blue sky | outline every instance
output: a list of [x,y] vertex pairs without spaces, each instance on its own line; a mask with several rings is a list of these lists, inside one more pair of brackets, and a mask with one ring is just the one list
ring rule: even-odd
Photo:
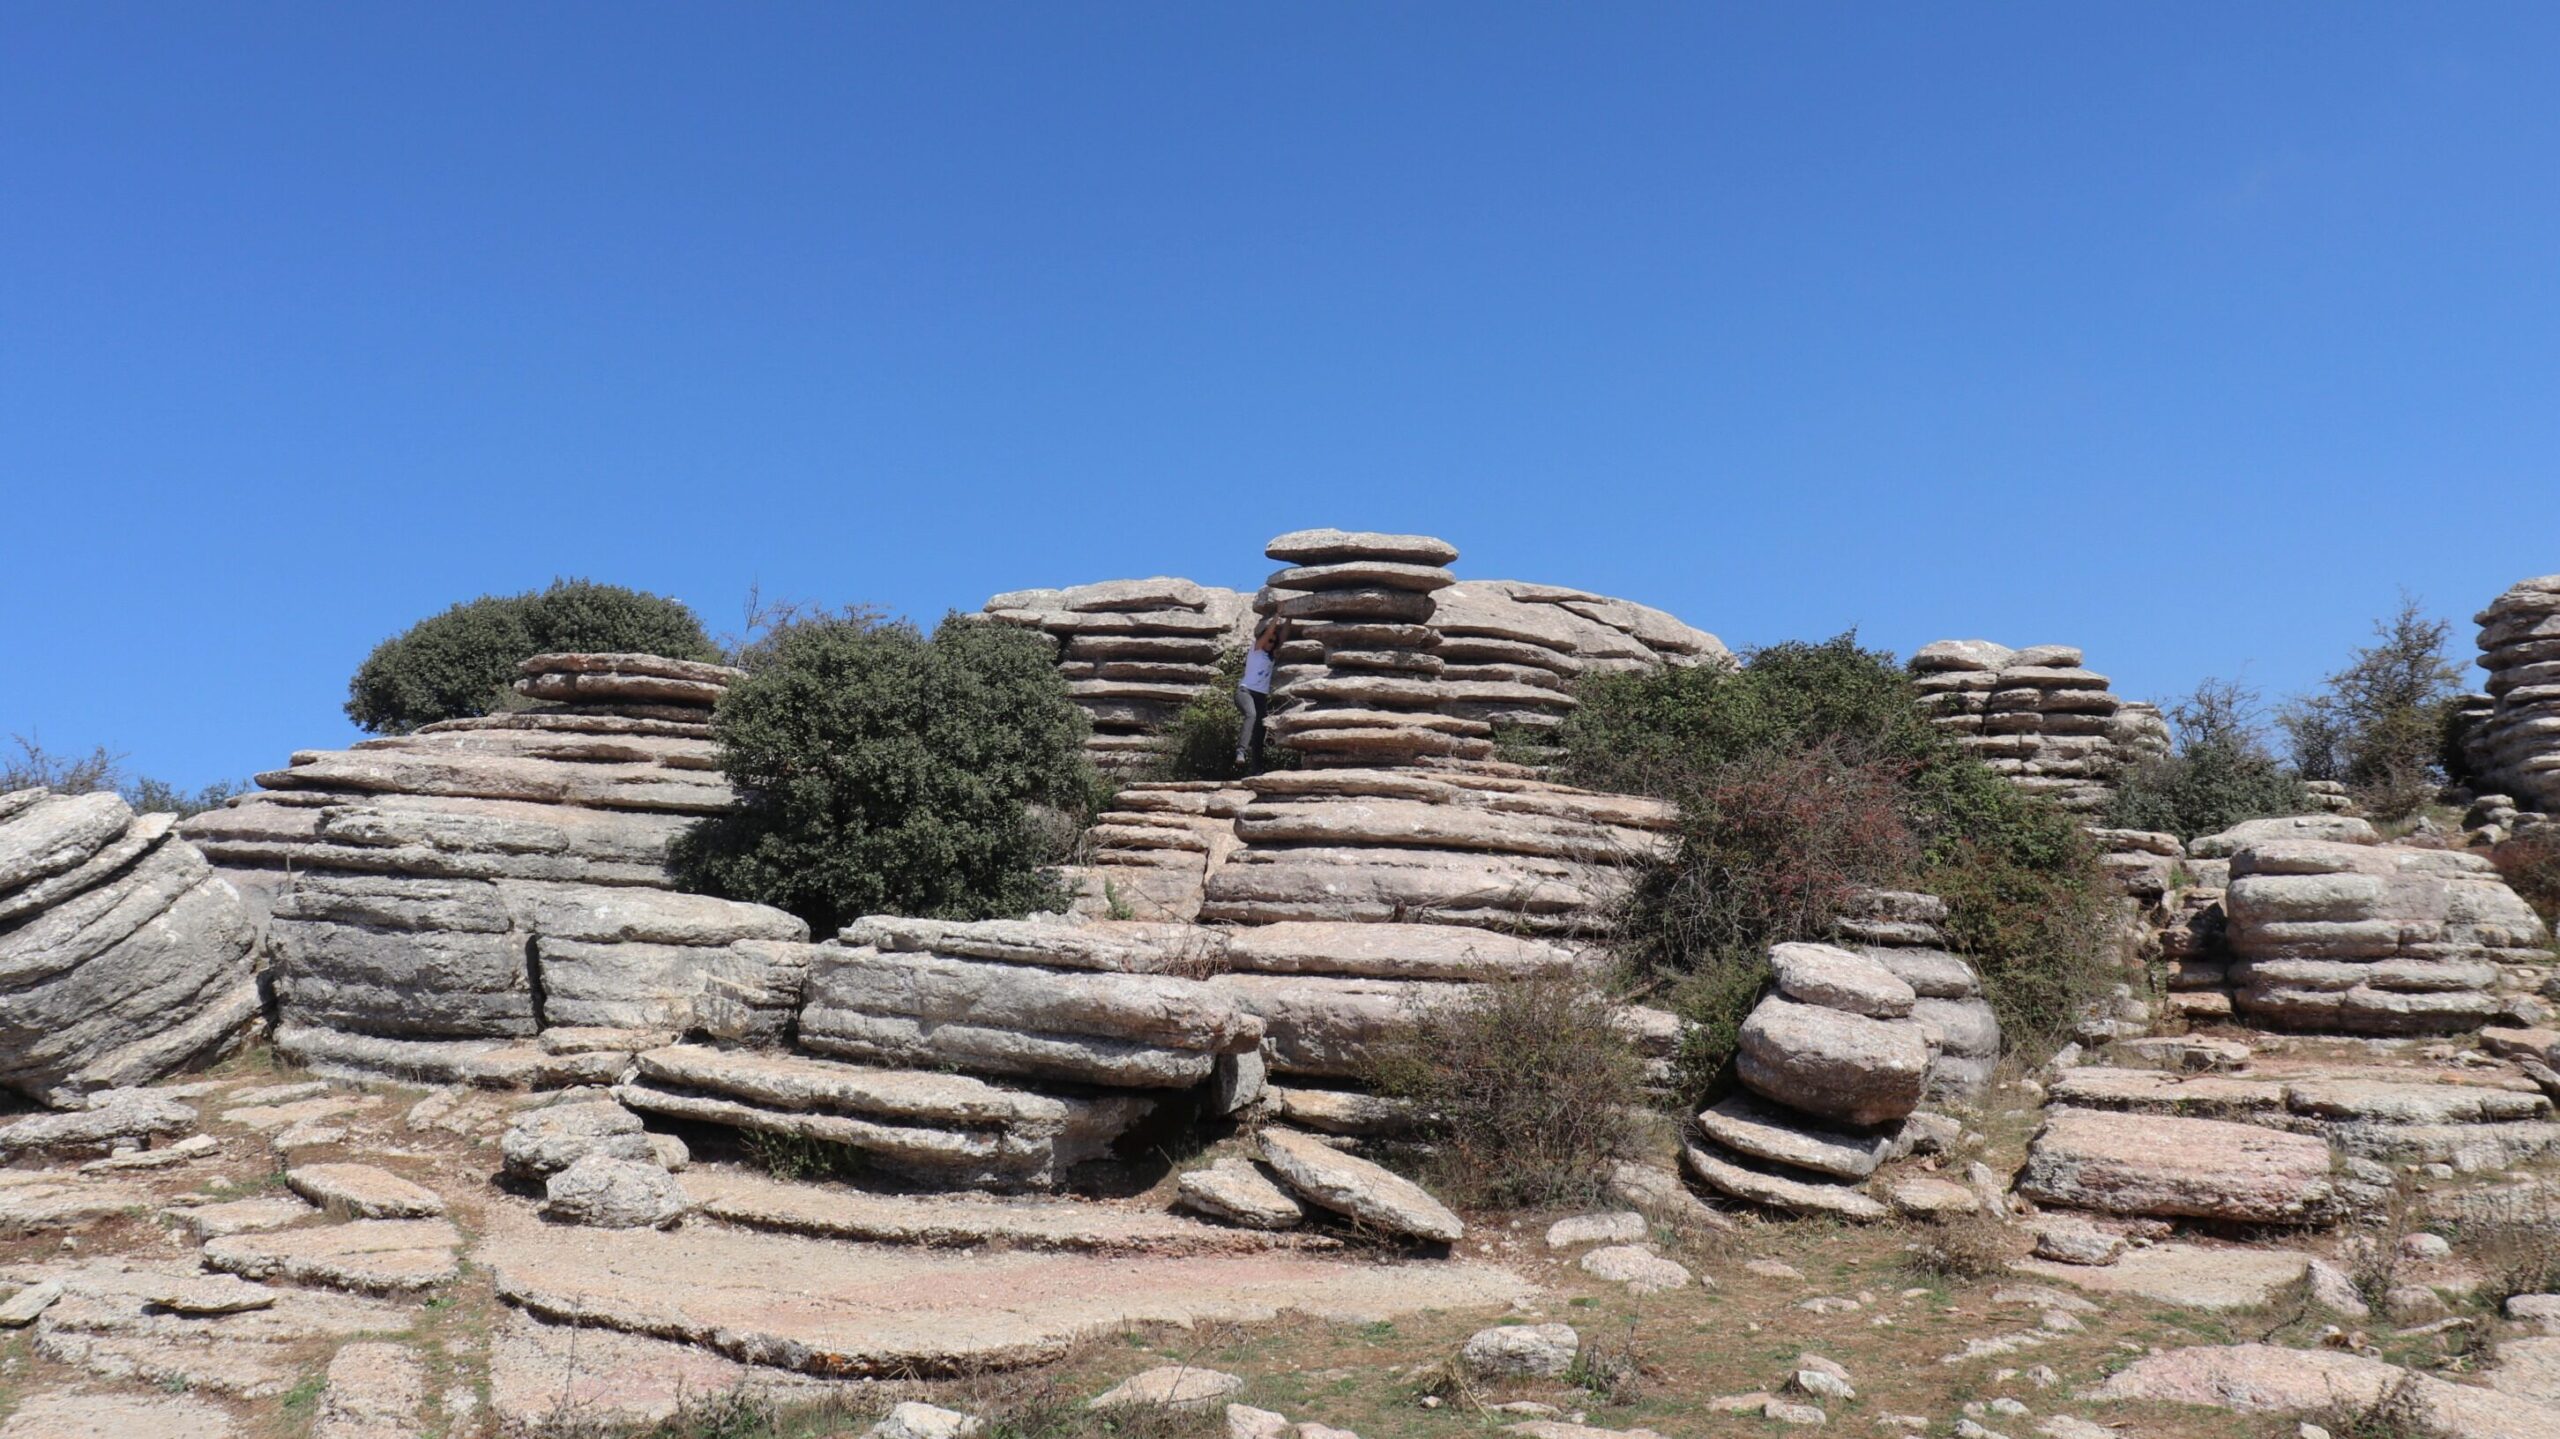
[[7,6],[0,30],[0,731],[125,751],[136,768],[188,784],[279,766],[291,749],[344,742],[344,678],[378,639],[458,599],[583,575],[675,594],[730,627],[747,590],[935,615],[1009,587],[1166,572],[1250,585],[1267,535],[1303,525],[1429,530],[1462,546],[1461,572],[1575,583],[1662,605],[1738,644],[1860,630],[1899,651],[1942,636],[2073,642],[2137,696],[2237,672],[2274,693],[2313,683],[2406,588],[2459,621],[2515,578],[2560,570],[2560,15],[2549,5],[474,5]]

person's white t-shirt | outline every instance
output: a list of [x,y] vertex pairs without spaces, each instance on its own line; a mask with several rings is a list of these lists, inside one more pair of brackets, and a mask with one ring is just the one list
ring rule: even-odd
[[1254,649],[1247,652],[1240,684],[1241,688],[1260,694],[1269,694],[1272,685],[1273,655],[1270,650]]

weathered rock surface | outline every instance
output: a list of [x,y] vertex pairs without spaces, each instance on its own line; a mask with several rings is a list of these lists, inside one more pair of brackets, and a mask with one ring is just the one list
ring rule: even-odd
[[2387,1393],[2406,1387],[2414,1421],[2456,1439],[2533,1439],[2560,1431],[2560,1411],[2521,1397],[2443,1380],[2362,1355],[2330,1350],[2295,1350],[2260,1343],[2180,1349],[2140,1358],[2089,1392],[2092,1398],[2183,1402],[2249,1414],[2298,1413],[2340,1406],[2351,1410],[2374,1407]]
[[686,1192],[672,1174],[655,1162],[590,1153],[546,1180],[543,1213],[555,1221],[601,1228],[668,1227],[680,1221],[692,1206]]
[[0,987],[10,998],[0,1015],[0,1084],[56,1108],[74,1106],[90,1091],[148,1081],[233,1047],[259,1021],[251,916],[236,888],[215,873],[196,847],[172,836],[167,815],[137,817],[111,792],[66,797],[21,790],[0,798]]
[[[751,1233],[704,1225],[667,1231],[563,1228],[507,1218],[475,1251],[501,1298],[540,1317],[684,1341],[736,1359],[817,1374],[947,1373],[976,1366],[1010,1366],[1054,1359],[1085,1331],[1125,1323],[1268,1319],[1288,1310],[1326,1319],[1367,1322],[1425,1309],[1508,1304],[1531,1287],[1507,1271],[1472,1263],[1371,1265],[1272,1252],[1221,1258],[851,1248],[840,1242]],[[667,1274],[697,1276],[691,1284],[669,1285]]]
[[2476,1029],[2502,1009],[2496,990],[2500,963],[2539,965],[2549,932],[2483,856],[2463,852],[2299,839],[2252,842],[2232,853],[2224,932],[2234,1006],[2256,1022],[2284,1028],[2393,1034]]
[[1310,1136],[1279,1129],[1265,1129],[1260,1137],[1263,1158],[1280,1180],[1305,1201],[1386,1233],[1440,1243],[1455,1243],[1465,1230],[1457,1216],[1415,1184],[1370,1162],[1329,1147]]
[[1247,1159],[1222,1158],[1209,1167],[1184,1173],[1178,1184],[1179,1203],[1203,1213],[1234,1224],[1263,1229],[1284,1229],[1296,1226],[1305,1219],[1306,1209],[1298,1199]]
[[1152,1108],[1152,1101],[1140,1096],[1062,1096],[999,1086],[963,1075],[865,1067],[805,1056],[673,1045],[638,1056],[639,1076],[614,1092],[631,1109],[678,1119],[821,1140],[859,1150],[887,1171],[945,1184],[1047,1185],[1075,1164],[1097,1156]]
[[2151,1116],[2066,1108],[2051,1111],[2030,1146],[2018,1190],[2037,1201],[2118,1214],[2189,1217],[2237,1223],[2307,1223],[2329,1218],[2335,1200],[2329,1147],[2316,1138],[2220,1120]]
[[1881,1020],[1774,996],[1757,1006],[1741,1028],[1738,1071],[1744,1083],[1761,1096],[1815,1115],[1853,1125],[1878,1125],[1903,1119],[1917,1107],[1924,1092],[1931,1055],[1925,1032],[1912,1021]]

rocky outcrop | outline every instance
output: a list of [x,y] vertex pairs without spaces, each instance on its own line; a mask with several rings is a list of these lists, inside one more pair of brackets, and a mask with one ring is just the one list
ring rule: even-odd
[[1936,725],[1969,753],[2022,788],[2084,815],[2103,812],[2113,799],[2115,775],[2145,754],[2167,753],[2169,739],[2165,722],[2154,706],[2122,700],[2111,691],[2107,677],[2082,667],[2083,652],[2071,646],[2047,645],[2016,649],[1981,640],[1947,640],[1923,646],[1909,661],[1914,686]]
[[666,866],[670,844],[687,826],[734,803],[710,734],[711,707],[738,672],[714,665],[627,654],[557,654],[526,660],[515,688],[530,707],[361,742],[349,750],[297,752],[290,767],[258,777],[263,790],[186,822],[185,831],[266,910],[265,946],[274,975],[280,1049],[333,1073],[526,1082],[558,1071],[531,1041],[544,1030],[625,1031],[624,1054],[690,1031],[749,1042],[779,1035],[799,1005],[806,925],[773,908],[672,892]]
[[2538,978],[2549,932],[2483,856],[2461,852],[2319,840],[2272,839],[2249,844],[2232,854],[2224,927],[2233,1002],[2243,1016],[2279,1028],[2390,1034],[2473,1030],[2500,1012],[2502,964]]
[[2329,1146],[2316,1138],[2225,1120],[2118,1113],[2064,1106],[2051,1112],[2030,1146],[2018,1190],[2036,1201],[2129,1216],[2198,1218],[2233,1223],[2305,1223],[2330,1217],[2336,1199]]
[[253,967],[254,928],[240,894],[191,843],[174,835],[168,814],[137,816],[112,792],[63,797],[34,789],[0,794],[0,1084],[45,1104],[76,1108],[90,1091],[147,1081],[227,1049],[257,1025],[261,1008]]
[[1249,642],[1252,622],[1250,596],[1177,578],[1161,577],[1009,592],[989,599],[982,612],[993,621],[1038,630],[1057,642],[1060,670],[1071,696],[1093,725],[1086,752],[1097,764],[1116,769],[1143,767],[1160,753],[1156,735],[1192,697],[1216,678],[1222,655]]
[[2481,790],[2500,790],[2517,799],[2523,809],[2560,812],[2560,574],[2519,581],[2477,615],[2480,668],[2487,672],[2485,703],[2470,707],[2463,743]]
[[[1288,564],[1255,596],[1176,579],[1121,580],[997,595],[982,610],[989,619],[1040,630],[1058,640],[1060,671],[1095,727],[1087,751],[1097,762],[1124,772],[1143,768],[1161,755],[1157,731],[1217,676],[1220,656],[1249,642],[1256,606],[1303,621],[1279,655],[1282,695],[1306,702],[1305,712],[1272,729],[1312,753],[1341,753],[1346,763],[1375,765],[1418,754],[1473,755],[1494,725],[1550,729],[1573,710],[1573,681],[1588,673],[1732,660],[1721,640],[1660,610],[1575,588],[1511,580],[1458,578],[1447,571],[1458,551],[1436,538],[1312,530],[1277,537],[1265,551]],[[1431,702],[1421,703],[1413,686],[1428,684]]]

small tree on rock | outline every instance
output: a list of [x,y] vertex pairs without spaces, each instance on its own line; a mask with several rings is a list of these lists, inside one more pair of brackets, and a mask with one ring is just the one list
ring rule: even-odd
[[2294,700],[2279,716],[2303,779],[2343,781],[2368,811],[2386,820],[2406,817],[2425,805],[2446,778],[2440,755],[2451,707],[2460,690],[2461,672],[2446,657],[2451,622],[2428,619],[2415,598],[2404,593],[2396,612],[2374,624],[2376,643],[2355,649],[2349,666],[2330,676],[2323,692]]

